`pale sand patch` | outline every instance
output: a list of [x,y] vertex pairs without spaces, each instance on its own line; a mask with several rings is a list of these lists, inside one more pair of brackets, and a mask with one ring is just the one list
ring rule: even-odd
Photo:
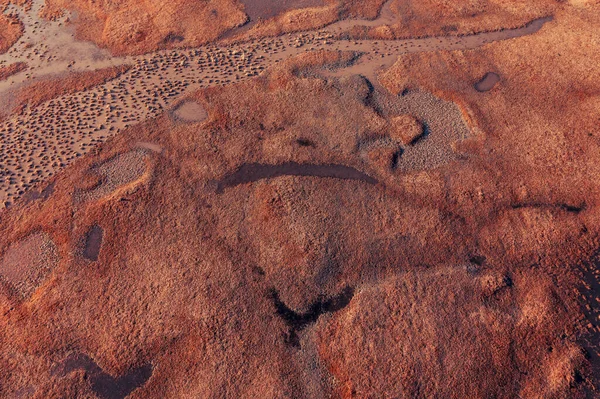
[[154,143],[146,142],[139,142],[135,144],[137,148],[146,149],[157,153],[161,153],[163,148],[159,145]]
[[208,116],[208,114],[202,105],[197,102],[193,101],[186,101],[175,109],[174,113],[177,118],[182,120],[186,122],[200,122],[206,120]]

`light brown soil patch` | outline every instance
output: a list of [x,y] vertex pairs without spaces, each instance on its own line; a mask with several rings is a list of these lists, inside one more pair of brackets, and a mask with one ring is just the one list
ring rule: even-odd
[[0,280],[9,284],[10,288],[15,290],[22,297],[28,297],[39,286],[58,263],[58,257],[57,248],[47,235],[42,233],[35,233],[20,241],[10,246],[3,255],[0,261]]
[[185,122],[193,123],[194,122],[201,122],[205,120],[208,116],[207,112],[202,105],[197,102],[193,101],[185,101],[177,107],[174,112],[175,117]]

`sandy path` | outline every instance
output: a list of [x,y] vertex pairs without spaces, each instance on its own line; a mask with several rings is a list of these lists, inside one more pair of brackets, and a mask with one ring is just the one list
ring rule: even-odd
[[354,66],[338,71],[335,76],[358,74],[374,79],[379,69],[389,67],[401,54],[445,50],[468,50],[499,40],[504,40],[536,33],[550,18],[536,20],[522,28],[458,37],[437,37],[401,40],[333,40],[333,31],[358,24],[378,24],[390,22],[389,2],[385,6],[378,21],[344,21],[317,32],[301,33],[235,44],[205,46],[201,48],[163,51],[136,57],[113,58],[90,43],[76,41],[61,21],[53,22],[41,21],[37,16],[41,6],[41,0],[36,0],[31,11],[16,10],[24,22],[26,34],[7,54],[0,58],[0,64],[26,61],[30,68],[0,84],[0,96],[25,81],[48,75],[78,69],[93,70],[126,63],[134,65],[129,71],[112,81],[87,91],[60,97],[11,117],[0,124],[0,207],[8,206],[33,186],[47,179],[98,144],[125,128],[156,116],[166,108],[173,106],[185,94],[204,87],[231,84],[255,76],[276,63],[305,52],[323,49],[365,53]]

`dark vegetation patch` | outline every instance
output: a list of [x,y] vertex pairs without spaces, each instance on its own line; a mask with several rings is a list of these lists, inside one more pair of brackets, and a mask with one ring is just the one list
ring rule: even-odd
[[334,297],[324,300],[319,300],[311,305],[308,312],[304,313],[298,313],[294,311],[282,302],[277,291],[273,289],[269,293],[275,307],[277,313],[285,322],[289,328],[288,334],[285,339],[286,343],[295,347],[300,347],[298,333],[311,324],[315,323],[321,315],[338,311],[342,309],[348,305],[354,296],[354,288],[350,287],[346,287],[341,293]]
[[315,147],[315,143],[308,139],[302,138],[298,138],[296,141],[297,144],[302,147]]
[[171,32],[166,35],[163,40],[163,44],[170,44],[179,43],[184,41],[184,37],[182,36]]

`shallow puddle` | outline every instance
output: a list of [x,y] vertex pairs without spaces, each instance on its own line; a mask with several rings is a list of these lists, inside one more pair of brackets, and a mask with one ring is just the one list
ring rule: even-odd
[[53,371],[53,374],[63,377],[72,372],[79,370],[85,371],[87,378],[90,382],[93,392],[99,397],[103,399],[123,399],[135,390],[145,384],[152,375],[152,364],[146,364],[130,370],[125,374],[116,378],[107,373],[97,365],[95,361],[85,354],[77,353],[71,355],[63,361],[62,365]]
[[301,164],[293,162],[288,162],[279,165],[261,164],[246,164],[241,167],[235,172],[223,178],[217,185],[217,193],[221,193],[227,188],[271,178],[286,176],[316,177],[323,178],[330,178],[362,181],[369,184],[374,185],[378,183],[376,179],[354,168],[343,165],[339,165],[333,164],[329,165]]
[[103,237],[103,229],[97,225],[93,225],[86,234],[84,250],[83,254],[84,258],[93,261],[97,261],[100,251],[102,243]]
[[276,16],[290,10],[303,8],[324,6],[325,4],[323,0],[243,0],[241,1],[244,6],[245,13],[249,15],[250,21],[255,21],[260,19],[265,20]]
[[488,72],[482,79],[475,84],[475,89],[480,92],[486,92],[491,90],[501,79],[499,75],[493,72]]
[[27,203],[33,202],[39,200],[44,200],[48,199],[50,195],[54,192],[55,183],[51,183],[41,190],[36,190],[36,189],[28,191],[23,197],[24,201]]

